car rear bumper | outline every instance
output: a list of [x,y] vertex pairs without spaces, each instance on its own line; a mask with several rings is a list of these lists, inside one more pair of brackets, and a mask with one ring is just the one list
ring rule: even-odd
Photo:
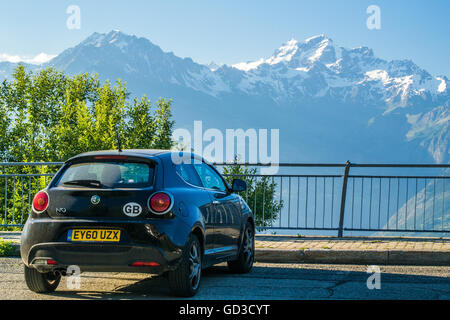
[[[42,272],[58,269],[66,270],[69,266],[74,265],[79,267],[81,272],[93,271],[141,272],[156,274],[160,274],[175,267],[177,260],[169,261],[167,257],[160,248],[145,245],[120,245],[108,244],[104,245],[96,244],[85,244],[63,243],[57,242],[55,243],[43,243],[34,245],[30,250],[28,256],[28,265],[33,267]],[[131,266],[135,262],[153,262],[156,266]],[[57,264],[48,265],[44,263],[48,259],[55,261]]]
[[[176,219],[160,221],[121,220],[123,221],[74,219],[29,219],[25,224],[21,240],[21,256],[24,264],[30,267],[34,267],[41,272],[56,269],[64,270],[69,266],[74,265],[79,267],[81,272],[88,271],[142,272],[156,274],[160,274],[166,271],[175,269],[180,261],[189,233],[189,228],[181,221]],[[121,237],[120,242],[109,243],[97,242],[74,242],[68,241],[68,232],[73,228],[77,229],[90,228],[104,228],[121,230]],[[130,266],[135,262],[154,262],[154,266]],[[46,259],[54,260],[58,264],[45,264]]]

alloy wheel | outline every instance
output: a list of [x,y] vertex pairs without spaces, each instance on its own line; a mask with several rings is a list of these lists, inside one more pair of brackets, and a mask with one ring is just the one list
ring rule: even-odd
[[252,232],[250,229],[247,229],[244,235],[244,246],[243,251],[245,258],[246,263],[249,264],[251,261],[253,257],[254,250],[253,245],[254,245],[253,241]]
[[191,286],[193,290],[196,290],[198,286],[200,281],[201,271],[201,260],[200,251],[197,243],[193,243],[193,244],[189,252],[189,271],[190,269],[189,279]]

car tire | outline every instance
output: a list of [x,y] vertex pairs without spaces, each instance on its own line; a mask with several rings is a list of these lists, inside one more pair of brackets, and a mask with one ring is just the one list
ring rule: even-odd
[[59,284],[61,279],[61,275],[56,275],[52,273],[41,273],[34,268],[30,268],[24,265],[24,271],[25,281],[29,289],[34,292],[39,293],[50,293],[55,291]]
[[198,292],[201,277],[202,267],[202,251],[199,239],[193,234],[191,234],[183,254],[182,260],[176,269],[167,273],[167,276],[170,288],[173,295],[183,297],[192,297]]
[[252,268],[254,260],[255,247],[254,242],[254,235],[255,233],[251,223],[247,222],[244,230],[243,237],[242,245],[237,259],[227,262],[229,268],[231,272],[236,273],[248,273]]

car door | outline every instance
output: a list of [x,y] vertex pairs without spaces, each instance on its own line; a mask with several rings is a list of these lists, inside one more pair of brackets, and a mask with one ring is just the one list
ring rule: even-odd
[[211,202],[209,191],[204,188],[200,179],[197,173],[192,164],[187,163],[182,163],[177,165],[176,165],[175,169],[178,175],[187,183],[193,187],[192,195],[189,197],[195,198],[195,201],[192,201],[199,205],[199,209],[203,217],[205,225],[205,239],[204,248],[206,252],[214,248],[214,220],[215,210],[214,206]]
[[236,254],[238,247],[238,242],[240,233],[241,221],[240,201],[237,195],[230,192],[224,180],[214,168],[204,162],[193,165],[198,174],[203,185],[210,195],[213,205],[214,244],[214,248],[212,252],[217,258],[221,258]]

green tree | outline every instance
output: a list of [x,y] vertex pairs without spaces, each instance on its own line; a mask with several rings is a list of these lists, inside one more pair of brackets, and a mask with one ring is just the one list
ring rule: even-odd
[[121,138],[122,148],[149,148],[170,149],[173,144],[171,138],[174,122],[171,118],[171,100],[161,98],[157,100],[154,113],[149,99],[145,96],[130,101],[130,94],[127,90],[126,84],[119,79],[114,85],[108,81],[101,83],[97,75],[81,74],[72,77],[49,67],[34,74],[27,72],[24,66],[20,65],[13,74],[11,80],[6,80],[2,83],[0,93],[0,155],[3,161],[17,162],[36,161],[63,161],[81,152],[99,150],[118,149],[117,135]]
[[[0,86],[0,160],[6,162],[55,162],[64,161],[77,154],[88,151],[118,149],[118,135],[123,149],[146,148],[170,149],[173,144],[171,136],[174,123],[171,112],[172,101],[161,98],[157,100],[154,112],[149,99],[145,96],[131,100],[125,83],[119,79],[113,85],[110,81],[100,82],[97,75],[87,73],[71,76],[51,68],[44,69],[35,73],[28,72],[23,65],[19,65],[14,72],[11,79],[3,81]],[[0,191],[6,202],[6,221],[19,221],[22,213],[26,216],[28,203],[23,201],[24,195],[33,194],[45,186],[50,177],[42,177],[36,178],[18,179],[11,177],[5,177],[6,181],[0,184]],[[11,167],[1,167],[2,173],[55,173],[56,167],[43,166],[38,168],[29,166]],[[4,224],[5,216],[1,215],[0,224]]]
[[277,201],[275,198],[276,189],[277,185],[270,176],[257,176],[257,168],[251,168],[241,165],[227,165],[223,167],[223,173],[228,183],[231,185],[233,179],[238,178],[247,182],[247,189],[245,192],[241,192],[241,196],[245,199],[248,205],[253,212],[256,225],[262,227],[259,229],[264,229],[264,227],[271,226],[273,222],[277,219],[279,213],[282,208],[283,204],[282,200]]
[[160,98],[157,102],[157,107],[155,119],[156,125],[156,138],[154,144],[155,148],[164,149],[168,149],[173,146],[173,142],[171,137],[174,123],[175,122],[170,120],[172,115],[171,112],[171,106],[172,100],[166,100]]
[[155,119],[151,115],[151,104],[149,99],[145,96],[139,99],[135,98],[133,102],[134,107],[129,109],[127,115],[130,120],[128,123],[126,128],[127,136],[125,137],[127,145],[131,145],[135,148],[146,148],[149,144],[154,145],[156,126]]

